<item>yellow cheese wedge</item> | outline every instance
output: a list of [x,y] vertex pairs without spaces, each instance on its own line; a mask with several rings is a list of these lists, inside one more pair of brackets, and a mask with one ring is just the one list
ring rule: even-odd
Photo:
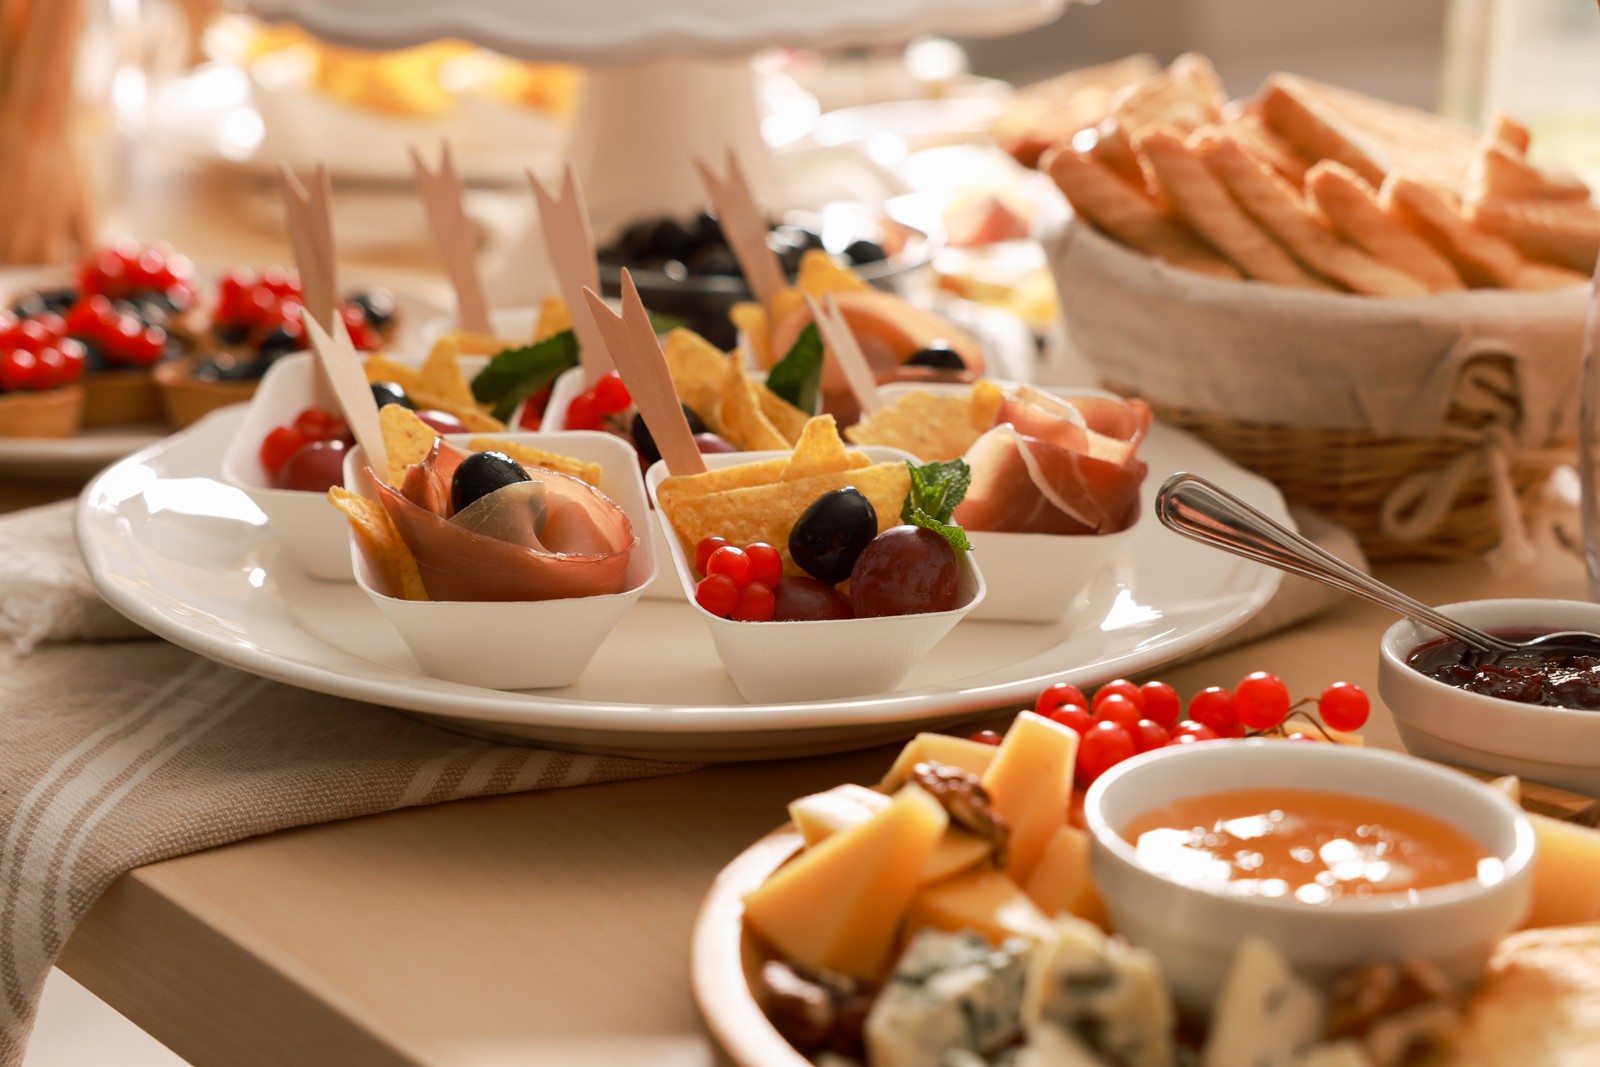
[[[888,795],[859,785],[848,784],[797,799],[789,805],[789,814],[810,848],[831,835],[858,826],[889,807],[894,802]],[[923,883],[941,880],[982,862],[991,854],[990,845],[985,839],[952,824],[947,830],[925,866],[921,879]]]
[[971,774],[981,777],[991,764],[999,750],[997,746],[937,733],[920,733],[908,742],[878,787],[891,792],[896,790],[908,780],[913,766],[919,762],[932,761],[959,768]]
[[992,800],[994,808],[1011,828],[1007,873],[1019,884],[1025,884],[1053,834],[1065,823],[1072,787],[1079,736],[1072,730],[1036,713],[1025,711],[1017,716],[981,780]]
[[913,898],[907,917],[907,935],[912,935],[919,929],[930,928],[953,933],[972,929],[997,945],[1009,937],[1022,937],[1038,943],[1054,936],[1054,926],[1012,880],[987,866],[925,887]]
[[887,965],[889,952],[924,869],[948,826],[948,817],[940,803],[919,787],[909,786],[898,793],[888,808],[857,826],[835,834],[795,858],[744,899],[745,917],[750,926],[789,958],[809,968],[834,970],[856,978],[877,980]]
[[1600,831],[1528,812],[1537,843],[1533,874],[1534,882],[1532,911],[1526,925],[1530,927],[1559,926],[1592,922],[1600,918]]
[[1049,917],[1067,913],[1094,923],[1103,930],[1110,931],[1110,920],[1089,873],[1089,836],[1085,831],[1070,825],[1062,825],[1050,839],[1024,887],[1025,894]]

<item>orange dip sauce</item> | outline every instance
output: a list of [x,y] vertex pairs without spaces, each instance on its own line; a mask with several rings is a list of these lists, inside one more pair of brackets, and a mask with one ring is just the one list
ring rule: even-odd
[[1445,821],[1416,810],[1365,796],[1296,788],[1253,788],[1224,791],[1187,798],[1144,812],[1121,832],[1135,846],[1140,866],[1178,881],[1247,896],[1293,899],[1313,905],[1403,893],[1470,880],[1497,881],[1503,873],[1502,865],[1475,839]]

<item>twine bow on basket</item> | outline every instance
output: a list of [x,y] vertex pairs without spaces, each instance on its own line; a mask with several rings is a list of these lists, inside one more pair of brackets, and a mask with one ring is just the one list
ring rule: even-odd
[[1529,446],[1518,439],[1523,416],[1520,387],[1512,358],[1502,353],[1483,352],[1470,358],[1461,369],[1440,436],[1464,446],[1462,451],[1445,464],[1416,472],[1398,481],[1379,507],[1378,526],[1384,537],[1400,542],[1422,542],[1440,529],[1475,480],[1486,479],[1492,512],[1498,528],[1498,543],[1483,556],[1496,573],[1508,573],[1530,565],[1537,556],[1524,508],[1523,494],[1539,488],[1552,469],[1574,459],[1571,441],[1545,446]]

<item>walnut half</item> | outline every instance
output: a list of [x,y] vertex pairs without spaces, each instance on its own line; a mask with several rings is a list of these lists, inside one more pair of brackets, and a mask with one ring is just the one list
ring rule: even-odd
[[990,842],[993,862],[997,868],[1003,868],[1006,862],[1010,831],[1004,820],[993,808],[991,798],[977,777],[959,768],[929,760],[913,765],[909,781],[918,785],[940,802],[954,822]]

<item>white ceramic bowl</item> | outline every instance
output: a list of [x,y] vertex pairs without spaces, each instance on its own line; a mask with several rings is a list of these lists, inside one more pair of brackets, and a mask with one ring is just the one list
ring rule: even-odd
[[[693,592],[698,580],[691,554],[657,507],[657,515],[686,600],[708,625],[717,653],[743,698],[751,702],[798,702],[893,692],[921,659],[985,597],[985,584],[971,553],[961,553],[959,605],[950,611],[899,616],[825,621],[739,622],[714,616],[695,603]],[[786,451],[711,454],[704,457],[708,469],[787,457]],[[897,449],[869,447],[858,449],[875,462],[903,462],[911,457]],[[645,477],[654,503],[657,486],[667,477],[666,464],[657,462]]]
[[[1060,535],[967,531],[987,582],[988,595],[970,616],[976,621],[1053,622],[1069,611],[1091,584],[1122,556],[1132,533],[1133,528],[1110,535]],[[972,386],[954,383],[896,383],[879,387],[879,393],[887,403],[909,392],[970,393]],[[1116,394],[1088,388],[1039,386],[1044,391],[1060,397],[1089,396],[1116,398]],[[990,379],[1005,389],[1019,383]]]
[[[1392,713],[1406,750],[1418,756],[1504,775],[1510,774],[1600,798],[1600,712],[1533,706],[1472,693],[1429,678],[1405,665],[1406,654],[1440,633],[1408,620],[1395,623],[1385,633],[1380,644],[1379,693]],[[1579,629],[1600,632],[1600,604],[1559,600],[1480,600],[1444,606],[1438,610],[1482,629],[1511,628]]]
[[[592,432],[503,434],[505,439],[601,464],[603,470],[601,490],[627,513],[637,538],[623,593],[544,601],[470,602],[400,600],[378,592],[367,562],[346,525],[347,566],[353,566],[356,582],[399,633],[427,676],[492,689],[531,689],[567,686],[579,678],[611,630],[657,576],[657,561],[648,532],[652,521],[634,449],[610,435]],[[358,446],[346,456],[346,484],[377,498],[365,471],[365,455]],[[451,435],[446,439],[465,448],[475,435]]]
[[[249,404],[246,417],[221,460],[223,480],[243,491],[267,515],[272,533],[283,545],[291,560],[313,577],[327,581],[352,581],[343,516],[328,505],[323,494],[273,488],[259,457],[260,443],[273,428],[291,422],[297,414],[313,404],[313,357],[307,352],[278,358],[268,370]],[[469,378],[486,364],[482,357],[461,357],[460,364]],[[396,362],[414,368],[421,367],[422,356],[387,356]]]
[[[1091,836],[1090,870],[1119,933],[1157,955],[1182,1012],[1206,1019],[1239,941],[1251,932],[1266,937],[1304,978],[1322,985],[1348,968],[1376,960],[1416,957],[1437,965],[1445,975],[1464,986],[1476,981],[1497,942],[1526,918],[1530,902],[1534,838],[1528,820],[1503,795],[1458,772],[1396,753],[1354,747],[1260,739],[1214,742],[1156,750],[1119,764],[1096,781],[1085,798],[1085,817]],[[1411,896],[1383,895],[1316,906],[1291,899],[1235,896],[1183,883],[1141,867],[1121,831],[1143,812],[1178,799],[1246,785],[1308,788],[1372,796],[1432,814],[1465,831],[1502,863],[1498,881],[1477,880],[1421,890]]]

